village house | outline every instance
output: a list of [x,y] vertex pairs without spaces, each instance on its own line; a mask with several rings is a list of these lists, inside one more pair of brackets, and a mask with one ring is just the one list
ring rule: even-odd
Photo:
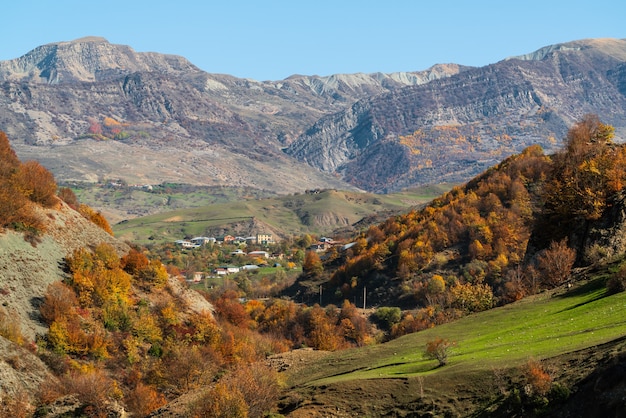
[[201,282],[204,277],[204,273],[202,272],[194,272],[190,279],[190,281],[194,283],[198,283]]
[[192,249],[197,248],[200,246],[188,240],[177,240],[176,242],[175,240],[175,244],[183,248],[184,249]]
[[222,266],[215,269],[214,272],[216,275],[220,276],[232,274],[240,272],[240,268],[235,266]]
[[309,248],[310,250],[318,252],[323,252],[338,244],[339,243],[331,238],[325,237],[321,237],[317,243],[312,244]]
[[257,234],[256,237],[256,243],[260,245],[266,245],[274,243],[274,242],[273,238],[271,234]]
[[270,256],[268,252],[264,251],[252,251],[247,254],[250,257],[258,257],[269,258]]
[[191,242],[200,246],[203,246],[210,243],[214,244],[217,240],[213,237],[195,237],[190,240]]

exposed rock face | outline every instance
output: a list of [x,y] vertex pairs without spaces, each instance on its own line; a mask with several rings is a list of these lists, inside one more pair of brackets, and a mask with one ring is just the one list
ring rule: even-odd
[[43,234],[39,243],[34,246],[25,241],[22,234],[11,231],[6,231],[0,235],[0,302],[8,314],[17,318],[24,336],[30,341],[34,341],[36,335],[47,333],[47,327],[40,321],[39,308],[49,284],[61,280],[66,276],[63,270],[64,258],[79,248],[90,248],[102,243],[110,243],[121,254],[127,253],[130,248],[90,222],[62,202],[59,210],[41,209],[41,215],[47,218],[47,231]]
[[[122,178],[131,183],[158,183],[166,181],[196,184],[247,186],[283,192],[292,192],[310,188],[351,188],[338,178],[303,165],[284,154],[281,149],[322,116],[339,110],[361,98],[455,74],[465,69],[457,65],[438,65],[426,71],[413,73],[336,75],[327,77],[309,76],[293,76],[286,80],[262,82],[203,72],[181,57],[152,53],[137,53],[127,46],[110,44],[105,39],[92,37],[41,46],[17,59],[0,62],[0,104],[5,110],[0,117],[0,128],[8,134],[20,158],[39,160],[55,173],[58,180],[96,181],[105,178]],[[116,128],[122,135],[97,136],[95,126],[104,124],[105,118],[121,124]]]
[[482,171],[499,160],[532,144],[539,143],[549,151],[557,146],[571,124],[587,113],[597,113],[604,122],[616,126],[617,137],[626,138],[626,107],[625,84],[626,40],[610,40],[581,41],[547,47],[527,56],[505,60],[482,68],[475,68],[421,85],[410,86],[359,101],[342,112],[322,118],[289,146],[286,152],[322,170],[342,173],[345,179],[361,188],[374,191],[389,191],[416,184],[443,180],[461,181]]
[[609,39],[586,40],[548,46],[528,55],[510,58],[482,68],[469,68],[451,64],[437,65],[425,71],[405,73],[341,74],[323,77],[295,75],[280,81],[258,81],[205,73],[182,57],[152,53],[137,53],[127,46],[110,44],[100,37],[44,45],[15,60],[0,62],[0,128],[8,133],[20,158],[39,160],[61,180],[95,181],[106,178],[122,178],[131,183],[158,183],[166,181],[195,184],[247,186],[280,192],[292,192],[315,188],[345,188],[354,187],[382,193],[413,185],[445,181],[463,181],[529,144],[539,143],[549,151],[556,148],[569,126],[586,113],[597,113],[603,121],[615,126],[618,139],[626,137],[626,40]]

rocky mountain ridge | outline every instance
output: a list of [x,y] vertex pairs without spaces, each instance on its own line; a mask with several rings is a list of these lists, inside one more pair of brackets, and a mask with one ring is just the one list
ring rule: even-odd
[[[21,158],[39,160],[54,172],[59,181],[96,181],[108,178],[122,178],[130,183],[152,183],[169,182],[247,186],[284,192],[302,191],[307,188],[351,188],[338,178],[303,165],[281,152],[303,129],[323,115],[340,109],[358,99],[402,86],[426,82],[462,71],[463,67],[455,65],[440,65],[423,72],[388,74],[361,74],[324,77],[293,76],[279,82],[262,82],[203,72],[182,57],[152,53],[137,53],[127,46],[111,44],[103,38],[90,37],[68,42],[53,43],[39,47],[17,59],[0,62],[0,102],[7,111],[0,117],[0,128],[7,132]],[[102,135],[101,128],[108,123],[110,130]]]
[[626,92],[625,88],[626,40],[609,40],[580,41],[547,47],[527,56],[509,59],[481,68],[475,68],[421,85],[407,87],[362,100],[340,112],[323,117],[290,145],[286,152],[311,165],[327,172],[340,172],[345,180],[363,189],[384,192],[417,184],[445,180],[460,181],[478,173],[514,152],[536,143],[550,151],[557,149],[567,129],[576,119],[587,113],[597,113],[616,128],[618,140],[626,139]]
[[445,181],[464,181],[501,159],[533,143],[555,150],[568,127],[584,113],[596,113],[616,127],[617,137],[624,137],[626,89],[625,41],[616,39],[586,40],[545,47],[536,52],[480,68],[465,67],[454,64],[438,64],[427,70],[407,73],[340,74],[323,77],[295,75],[280,81],[258,81],[205,72],[180,56],[136,52],[128,46],[111,44],[103,38],[90,37],[41,46],[17,59],[0,62],[0,103],[6,111],[0,116],[0,128],[8,133],[20,158],[40,160],[61,181],[95,182],[118,177],[132,184],[155,184],[163,182],[251,187],[285,193],[315,188],[355,188],[378,192],[391,191],[414,185]]

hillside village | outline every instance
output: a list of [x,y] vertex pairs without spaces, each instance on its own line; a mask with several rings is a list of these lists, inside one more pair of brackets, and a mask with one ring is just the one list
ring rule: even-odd
[[[177,240],[173,243],[183,251],[199,249],[209,245],[226,246],[233,246],[237,248],[227,254],[231,257],[231,263],[217,266],[206,272],[199,271],[183,273],[189,283],[199,283],[204,279],[221,277],[246,271],[251,271],[265,266],[282,267],[283,260],[288,262],[287,266],[291,265],[292,256],[279,252],[271,252],[263,250],[252,250],[247,252],[242,249],[247,247],[264,248],[277,243],[271,234],[261,233],[247,237],[227,235],[218,238],[202,236]],[[350,249],[350,244],[346,245],[329,237],[322,237],[304,250],[322,254],[334,246],[342,250]]]

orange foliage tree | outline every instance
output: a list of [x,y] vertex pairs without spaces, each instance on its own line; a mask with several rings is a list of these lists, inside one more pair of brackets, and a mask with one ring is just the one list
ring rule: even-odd
[[29,161],[22,164],[19,169],[17,176],[17,180],[26,196],[32,201],[46,207],[51,207],[55,205],[57,201],[56,196],[57,185],[52,174],[39,163],[35,161]]

